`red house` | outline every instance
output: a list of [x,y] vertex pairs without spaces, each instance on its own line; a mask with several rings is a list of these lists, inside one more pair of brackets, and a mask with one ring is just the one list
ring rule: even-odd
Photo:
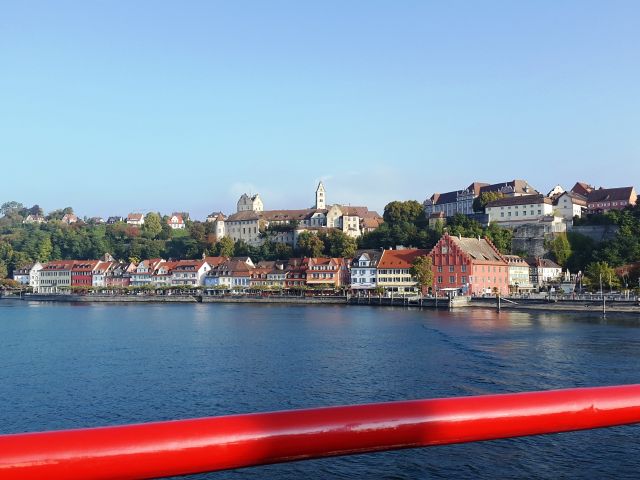
[[466,295],[480,295],[498,292],[507,296],[509,289],[509,264],[499,251],[488,239],[468,238],[457,236],[451,236],[446,232],[429,254],[433,261],[434,287],[438,291],[453,291]]
[[601,188],[590,192],[587,197],[587,213],[594,214],[600,214],[605,213],[611,210],[621,210],[629,206],[636,205],[637,197],[634,187],[606,188]]
[[285,288],[296,290],[302,289],[306,284],[306,274],[308,266],[308,258],[293,258],[288,260],[287,266],[285,268]]
[[349,262],[342,258],[336,258],[319,257],[315,258],[309,258],[306,273],[306,280],[307,286],[313,286],[325,288],[332,288],[336,289],[344,285],[349,285]]
[[75,261],[71,270],[71,287],[91,287],[93,283],[93,272],[94,270],[100,262],[97,260],[78,260],[80,261]]

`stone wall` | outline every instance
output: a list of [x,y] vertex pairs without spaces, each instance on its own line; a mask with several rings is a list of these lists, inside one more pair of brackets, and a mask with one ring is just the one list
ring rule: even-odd
[[591,226],[574,226],[570,228],[570,232],[580,234],[590,238],[594,241],[598,243],[611,240],[617,235],[618,229],[618,225],[595,225]]
[[548,252],[545,246],[545,241],[553,238],[554,233],[545,233],[545,226],[540,224],[526,224],[514,228],[512,242],[512,253],[519,254],[523,253],[527,256],[540,257],[544,257]]

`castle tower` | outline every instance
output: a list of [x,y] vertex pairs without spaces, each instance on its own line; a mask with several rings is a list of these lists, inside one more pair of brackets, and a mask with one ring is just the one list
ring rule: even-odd
[[318,209],[326,209],[326,195],[325,188],[322,181],[320,181],[316,190],[316,194],[315,208]]
[[250,196],[245,193],[240,198],[237,203],[237,212],[248,211],[260,212],[263,211],[263,203],[258,193],[257,195]]

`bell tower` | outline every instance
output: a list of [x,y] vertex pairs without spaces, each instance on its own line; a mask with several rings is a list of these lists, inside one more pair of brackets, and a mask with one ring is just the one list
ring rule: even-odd
[[315,208],[318,209],[326,209],[326,195],[325,188],[322,181],[320,181],[316,190],[316,194]]

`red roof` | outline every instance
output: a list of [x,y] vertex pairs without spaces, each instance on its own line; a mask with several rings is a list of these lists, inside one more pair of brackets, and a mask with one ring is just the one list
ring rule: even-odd
[[43,265],[43,270],[72,270],[74,261],[72,260],[57,260],[48,262]]
[[386,269],[393,268],[404,269],[411,268],[416,258],[420,256],[425,256],[429,254],[429,250],[419,249],[410,249],[388,250],[384,250],[381,258],[378,264],[378,269]]
[[215,257],[211,256],[213,257],[206,257],[204,258],[205,262],[209,264],[212,268],[217,266],[230,259],[227,257],[221,256]]

